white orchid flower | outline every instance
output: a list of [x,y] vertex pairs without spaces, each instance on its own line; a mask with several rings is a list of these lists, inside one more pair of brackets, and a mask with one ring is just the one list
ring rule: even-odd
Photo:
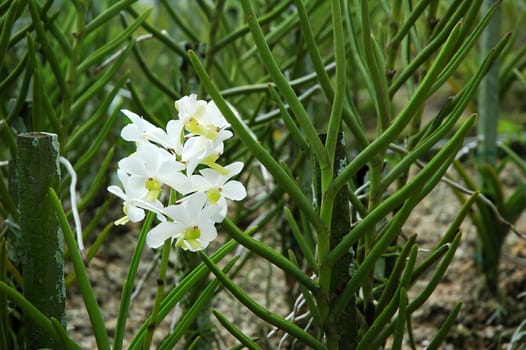
[[240,173],[243,167],[243,162],[235,162],[224,167],[228,174],[223,174],[213,169],[208,168],[200,170],[200,175],[194,175],[190,178],[193,190],[196,191],[206,193],[208,204],[218,208],[218,213],[212,218],[217,222],[221,222],[226,217],[227,211],[227,204],[226,199],[237,201],[244,199],[246,197],[247,193],[245,188],[241,182],[234,180],[229,180],[234,176]]
[[176,160],[174,155],[162,148],[150,143],[138,144],[137,152],[119,161],[119,168],[138,179],[148,191],[147,199],[151,200],[157,198],[162,190],[162,185],[165,184],[179,192],[185,194],[188,192],[188,187],[189,183],[188,178],[180,172],[185,168],[184,165]]
[[183,143],[183,135],[184,123],[179,120],[171,120],[167,123],[166,130],[166,134],[167,138],[160,143],[160,144],[179,155],[181,154]]
[[[153,248],[158,248],[168,239],[173,239],[177,247],[194,252],[205,249],[217,235],[215,224],[223,221],[227,213],[227,199],[238,201],[246,197],[247,193],[242,183],[231,178],[241,172],[244,163],[236,162],[224,167],[216,162],[224,151],[224,141],[233,136],[228,123],[213,101],[208,102],[197,99],[197,95],[193,94],[175,101],[175,106],[178,112],[178,120],[169,120],[165,130],[150,123],[140,116],[126,109],[121,111],[132,121],[121,130],[122,139],[134,142],[138,148],[135,153],[119,161],[118,175],[123,187],[109,185],[108,190],[123,200],[124,217],[116,221],[116,224],[123,224],[129,221],[136,222],[143,220],[147,210],[155,213],[160,223],[147,234],[147,244]],[[160,194],[167,187],[178,193],[180,199],[176,204],[164,208]],[[230,107],[239,119],[239,114],[231,105]],[[200,175],[192,175],[198,167]]]
[[212,218],[215,214],[215,209],[205,205],[207,201],[205,193],[196,193],[179,204],[166,207],[162,212],[173,221],[166,221],[161,223],[148,232],[146,239],[147,245],[152,248],[159,248],[164,242],[164,241],[171,238],[176,241],[175,245],[185,250],[195,251],[204,250],[209,244],[213,240],[217,237],[217,231]]
[[202,100],[197,100],[197,95],[193,94],[192,95],[183,97],[174,103],[178,111],[178,117],[184,124],[185,129],[189,132],[191,136],[197,135],[211,140],[215,140],[221,131],[230,126],[213,101],[208,102],[208,103]]
[[124,127],[121,132],[121,137],[125,140],[135,142],[138,144],[152,142],[171,150],[176,153],[180,153],[182,146],[182,132],[184,125],[181,121],[172,120],[168,122],[166,132],[161,128],[154,125],[135,113],[125,109],[121,110],[132,122]]
[[155,212],[158,216],[163,215],[161,211],[163,207],[162,203],[156,199],[152,201],[147,200],[148,191],[140,181],[140,180],[129,175],[124,171],[119,169],[117,172],[119,179],[123,186],[124,190],[117,186],[113,185],[108,187],[107,190],[123,200],[123,211],[125,216],[115,221],[116,226],[125,224],[129,221],[135,222],[139,222],[143,220],[145,216],[145,212],[144,209]]
[[187,170],[186,172],[188,176],[192,175],[196,167],[200,164],[206,165],[211,168],[215,169],[223,174],[227,174],[222,166],[216,163],[217,160],[223,152],[224,146],[223,141],[231,137],[232,133],[228,130],[223,129],[218,134],[215,140],[211,140],[207,138],[199,136],[195,136],[187,139],[183,146],[181,153],[181,161],[186,162]]
[[132,122],[124,127],[121,132],[121,136],[124,140],[139,143],[153,141],[157,142],[158,138],[162,139],[166,137],[166,134],[163,129],[156,126],[152,124],[137,114],[126,109],[122,109],[121,112],[127,116]]
[[178,118],[183,122],[184,126],[188,129],[190,125],[197,122],[202,120],[205,113],[207,105],[206,101],[201,100],[197,100],[197,94],[192,94],[188,96],[184,96],[180,99],[175,102],[175,106],[178,112]]
[[[219,129],[223,129],[229,127],[230,125],[225,118],[218,108],[213,100],[208,102],[205,114],[209,123],[214,125],[218,127]],[[233,111],[237,118],[239,114],[237,111],[232,105],[228,104],[229,108]]]

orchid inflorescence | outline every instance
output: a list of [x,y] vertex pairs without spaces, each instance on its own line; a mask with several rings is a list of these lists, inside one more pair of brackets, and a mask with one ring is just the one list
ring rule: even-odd
[[[227,199],[238,201],[246,197],[246,190],[241,182],[229,179],[241,172],[244,163],[238,161],[224,167],[216,162],[224,151],[223,142],[234,135],[228,129],[229,125],[213,101],[198,100],[196,94],[191,94],[176,101],[175,106],[178,112],[178,119],[169,121],[165,130],[152,124],[130,110],[121,110],[132,121],[122,129],[121,136],[124,140],[136,143],[137,149],[132,155],[119,160],[117,174],[122,186],[109,186],[107,190],[123,200],[123,209],[125,216],[114,223],[123,225],[129,221],[140,222],[145,218],[145,210],[155,213],[160,223],[148,232],[146,242],[151,248],[158,248],[169,238],[175,241],[175,245],[185,250],[195,251],[204,250],[217,235],[215,224],[223,221],[227,213]],[[174,204],[164,205],[162,193],[166,188],[176,192],[178,199]]]

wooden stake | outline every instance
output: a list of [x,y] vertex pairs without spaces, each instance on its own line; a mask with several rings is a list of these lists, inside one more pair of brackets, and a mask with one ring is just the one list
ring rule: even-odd
[[[18,206],[20,214],[20,223],[22,234],[22,268],[24,280],[24,296],[38,309],[47,316],[55,318],[66,328],[63,247],[62,234],[54,210],[46,203],[50,186],[57,191],[60,179],[59,156],[58,152],[59,148],[58,140],[55,134],[33,132],[17,135],[17,157],[16,166],[18,181]],[[50,348],[56,349],[60,347],[52,337],[34,324],[26,317],[27,349]]]

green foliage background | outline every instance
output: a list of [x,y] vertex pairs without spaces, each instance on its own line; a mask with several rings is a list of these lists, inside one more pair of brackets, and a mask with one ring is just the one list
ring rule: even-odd
[[[236,241],[275,264],[299,282],[317,328],[307,333],[282,320],[265,319],[265,311],[248,299],[244,303],[255,314],[315,348],[336,348],[338,341],[334,329],[344,316],[353,318],[353,347],[364,348],[374,339],[379,347],[389,335],[400,345],[403,338],[405,319],[424,302],[450,261],[461,237],[455,232],[475,197],[468,198],[464,209],[424,263],[416,264],[417,246],[414,239],[398,240],[401,225],[418,202],[434,187],[451,163],[475,119],[465,116],[476,111],[475,90],[498,55],[501,61],[499,93],[511,115],[522,108],[510,97],[525,90],[526,51],[523,38],[526,10],[521,1],[508,1],[498,6],[509,21],[503,21],[501,41],[487,57],[478,54],[478,39],[492,13],[481,11],[482,1],[434,0],[406,1],[269,1],[200,0],[194,1],[73,1],[4,0],[0,5],[0,158],[14,163],[17,134],[39,130],[58,134],[60,153],[72,163],[78,175],[79,209],[86,224],[83,235],[90,244],[86,253],[88,259],[96,253],[112,226],[100,221],[107,209],[120,206],[106,193],[117,160],[130,152],[118,136],[126,121],[119,109],[130,109],[162,128],[175,116],[174,100],[194,92],[202,98],[213,98],[228,119],[237,137],[226,147],[225,160],[243,160],[247,167],[242,179],[251,188],[268,188],[237,206],[223,228],[233,239],[228,247],[233,250]],[[9,166],[1,166],[0,191],[1,239],[4,246],[2,288],[14,298],[21,285],[15,246],[20,239],[15,177],[10,176]],[[263,228],[269,221],[280,245],[273,247],[263,245],[241,231],[254,221]],[[7,324],[18,317],[12,302],[3,295],[2,345],[23,342]],[[175,305],[177,293],[191,293],[191,285],[207,274],[203,263],[186,286],[167,293],[160,310],[161,319]],[[424,272],[435,267],[431,286],[414,301],[408,301],[406,291]],[[430,150],[442,139],[450,140],[415,180],[407,175],[418,159],[430,157]],[[329,242],[339,211],[350,211],[352,229],[347,228],[338,242]],[[352,264],[339,282],[330,281],[333,266],[354,246]],[[219,283],[236,293],[236,288],[204,254],[202,260],[218,278],[203,299],[212,296]],[[63,174],[55,205],[58,212],[67,205],[69,175]],[[259,346],[216,312],[221,322],[249,349]],[[121,348],[126,311],[121,311],[113,347]],[[459,310],[455,308],[432,344],[438,346]],[[364,180],[358,174],[367,169],[370,186],[360,198],[354,193]],[[99,326],[95,332],[100,349],[109,346],[108,337]],[[344,133],[344,157],[335,157],[337,134]],[[134,271],[142,248],[139,241],[127,282],[133,286]],[[244,124],[238,123],[227,111],[223,98],[238,110]],[[343,206],[338,206],[336,197],[343,189],[351,191]],[[61,221],[66,237],[71,213],[67,209]],[[387,151],[391,143],[404,145],[407,153]],[[380,263],[387,267],[380,277],[373,273]],[[163,343],[166,348],[179,340],[172,336]],[[124,310],[129,293],[124,287],[122,299]],[[138,347],[143,338],[138,334],[131,343]],[[328,134],[327,142],[321,143],[316,134]],[[211,258],[216,263],[222,259],[221,251]],[[338,307],[353,311],[342,317]],[[247,126],[257,141],[243,131]],[[317,275],[313,280],[303,270]],[[311,194],[312,184],[319,192]]]

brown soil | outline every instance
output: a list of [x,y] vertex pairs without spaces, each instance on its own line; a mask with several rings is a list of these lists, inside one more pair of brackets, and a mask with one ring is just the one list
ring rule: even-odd
[[[526,304],[523,300],[526,296],[526,241],[510,233],[505,242],[500,267],[500,279],[501,297],[492,297],[485,292],[484,279],[477,272],[474,260],[476,231],[468,219],[462,224],[463,238],[453,260],[441,282],[424,306],[413,314],[414,341],[417,349],[424,349],[457,303],[461,301],[463,305],[454,325],[446,339],[443,349],[507,349],[512,335],[521,322],[526,319]],[[453,218],[459,208],[458,203],[445,184],[440,184],[421,205],[406,227],[410,233],[417,233],[420,246],[431,248]],[[516,228],[521,232],[526,232],[526,215],[523,214],[516,224]],[[417,282],[411,290],[416,295],[428,282],[424,279]]]

